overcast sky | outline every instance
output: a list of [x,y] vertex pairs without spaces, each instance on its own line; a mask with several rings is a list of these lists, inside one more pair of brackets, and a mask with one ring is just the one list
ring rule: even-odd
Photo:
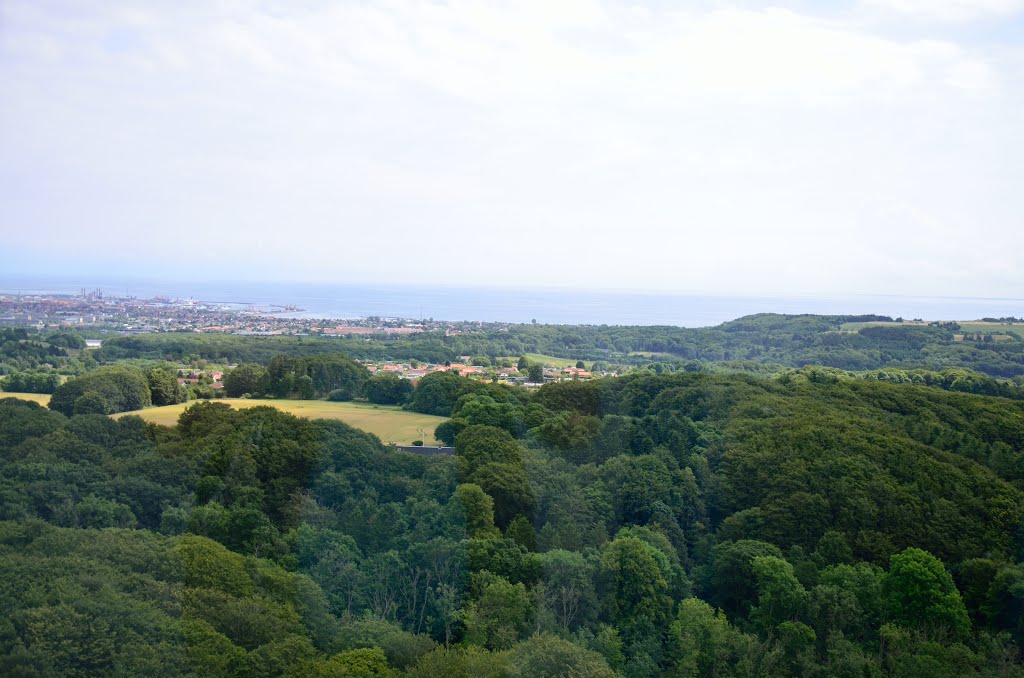
[[534,285],[735,293],[906,294],[1024,297],[1024,0],[864,0],[790,3],[557,0],[492,2],[403,0],[346,2],[209,0],[162,2],[0,0],[0,269],[9,273],[109,273],[186,278]]

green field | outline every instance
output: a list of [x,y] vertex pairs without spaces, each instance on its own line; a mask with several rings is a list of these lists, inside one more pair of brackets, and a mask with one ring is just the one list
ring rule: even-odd
[[[1016,335],[1024,340],[1024,323],[1007,323],[955,320],[961,328],[957,335],[968,334],[990,334],[996,336],[1002,336],[1005,341],[1006,335]],[[921,322],[905,321],[901,323],[881,322],[856,322],[844,323],[840,329],[844,331],[856,331],[865,327],[876,326],[893,326],[897,325],[912,326],[927,326],[928,322]]]
[[[215,400],[237,408],[261,406],[272,406],[297,416],[340,420],[354,427],[377,435],[382,441],[408,445],[415,440],[422,440],[427,445],[438,445],[432,434],[437,425],[447,419],[443,417],[421,414],[402,410],[396,406],[379,406],[366,403],[320,401],[316,400],[286,400],[226,399]],[[186,403],[152,408],[114,415],[114,417],[137,415],[148,421],[162,425],[174,426],[184,409],[197,401]]]
[[32,401],[44,406],[48,404],[51,396],[48,394],[25,393],[9,392],[0,392],[0,398],[15,398]]
[[[528,353],[524,356],[532,363],[540,363],[545,366],[550,367],[562,368],[567,367],[575,367],[577,360],[573,359],[560,358],[536,353]],[[513,356],[500,359],[509,360],[514,366],[517,362],[520,356]]]
[[1024,338],[1024,324],[995,323],[977,322],[961,322],[961,333],[974,334],[988,334],[996,336],[1003,335],[1016,335],[1021,338]]
[[901,323],[880,321],[867,321],[865,322],[849,322],[843,323],[840,327],[841,331],[855,332],[866,327],[883,326],[893,327],[896,326],[928,326],[928,321],[919,322],[911,321],[905,321]]

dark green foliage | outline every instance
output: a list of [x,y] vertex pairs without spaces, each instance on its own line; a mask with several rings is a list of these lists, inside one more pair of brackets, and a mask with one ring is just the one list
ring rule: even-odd
[[[511,356],[536,353],[570,359],[634,365],[654,365],[663,371],[699,371],[704,364],[722,364],[724,369],[771,374],[779,365],[796,368],[811,365],[848,370],[911,370],[920,368],[937,374],[948,368],[961,368],[997,378],[1010,378],[1024,374],[1024,341],[956,341],[954,328],[892,325],[871,326],[855,331],[841,331],[843,323],[891,321],[883,316],[832,316],[757,314],[709,328],[603,326],[517,325],[486,326],[479,331],[446,337],[442,329],[403,337],[374,336],[370,338],[280,337],[246,337],[178,332],[108,338],[97,354],[102,361],[137,358],[182,360],[197,357],[218,362],[256,362],[266,365],[278,353],[294,358],[342,352],[358,360],[411,359],[441,364],[462,355]],[[991,379],[977,381],[982,393],[1021,396],[1020,389]],[[39,350],[66,350],[40,342],[41,348],[17,348],[13,340],[10,351],[18,357]],[[529,367],[524,356],[518,360],[519,371],[526,377]],[[38,366],[38,362],[16,367],[22,369]]]
[[[378,675],[446,676],[621,675],[873,676],[1022,675],[1018,646],[1024,639],[1024,476],[1018,467],[1024,443],[1024,405],[1016,400],[810,368],[775,379],[685,371],[546,385],[533,394],[441,374],[420,405],[436,396],[457,416],[442,429],[458,454],[428,457],[401,453],[337,421],[300,419],[266,406],[236,410],[212,401],[188,407],[173,428],[146,425],[139,417],[66,416],[25,401],[0,400],[0,674],[9,675]],[[307,392],[352,375],[327,355],[316,372],[303,361],[276,361],[289,388]],[[79,411],[108,408],[107,394],[85,389],[75,397]],[[148,394],[169,383],[159,374],[143,383]],[[758,332],[765,318],[722,332]],[[933,341],[928,332],[898,341]]]
[[46,342],[53,346],[78,350],[86,348],[85,340],[78,334],[74,332],[58,332],[46,336]]
[[[49,404],[50,408],[69,416],[78,413],[113,413],[137,410],[152,404],[152,400],[149,383],[145,375],[137,368],[118,366],[99,368],[82,376],[69,380],[54,391]],[[86,396],[86,400],[79,400]]]
[[25,372],[15,372],[4,378],[0,385],[4,391],[26,393],[53,393],[60,384],[60,376],[54,372],[38,371],[27,371]]
[[414,388],[411,381],[395,374],[389,373],[383,373],[372,376],[365,384],[364,391],[367,399],[370,403],[397,405],[402,404],[408,399]]
[[257,364],[241,364],[224,375],[223,382],[225,394],[229,397],[240,397],[246,395],[261,395],[270,387],[266,368]]
[[460,377],[454,373],[441,371],[430,373],[419,379],[407,406],[412,411],[443,416],[451,416],[456,403],[465,394],[474,392],[484,389],[483,385],[469,379]]
[[324,397],[331,393],[331,400],[351,400],[363,394],[364,386],[370,376],[366,369],[343,354],[325,354],[298,358],[291,358],[284,355],[275,356],[268,367],[266,393],[276,397],[298,396],[304,398]]
[[156,406],[169,405],[184,402],[187,398],[186,392],[177,382],[175,375],[170,371],[158,368],[154,368],[147,374],[151,395],[152,404]]
[[454,446],[458,435],[469,425],[466,420],[458,418],[452,418],[438,425],[434,431],[434,435],[437,440],[441,441],[443,445],[450,447]]
[[[83,356],[72,356],[85,346],[82,338],[75,333],[67,332],[54,333],[46,337],[42,335],[23,328],[1,328],[0,333],[0,375],[7,375],[20,372],[43,373],[59,372],[67,374],[75,373],[85,365],[93,363],[90,358]],[[36,376],[29,383],[41,383]],[[4,390],[17,391],[13,386]],[[51,392],[49,391],[27,391],[31,392]]]

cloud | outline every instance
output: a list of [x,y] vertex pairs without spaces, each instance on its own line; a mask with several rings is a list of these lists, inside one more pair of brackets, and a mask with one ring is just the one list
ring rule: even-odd
[[1024,265],[1024,237],[1015,226],[1024,201],[1010,182],[1022,169],[1020,53],[904,26],[903,32],[877,30],[859,16],[776,9],[687,9],[580,0],[571,3],[419,2],[407,0],[249,5],[228,0],[141,6],[116,0],[92,7],[9,0],[0,7],[0,82],[10,103],[0,113],[0,228],[9,247],[120,265],[149,259],[174,271],[307,278],[510,284],[565,284],[744,292],[776,290],[975,292],[1022,284],[1004,273]]
[[1024,0],[861,0],[866,8],[942,22],[955,22],[975,20],[987,17],[1001,17],[1013,15],[1024,10]]

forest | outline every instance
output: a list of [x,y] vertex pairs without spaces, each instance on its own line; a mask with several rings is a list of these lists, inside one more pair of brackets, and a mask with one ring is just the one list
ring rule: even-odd
[[[412,360],[439,363],[464,355],[498,358],[536,353],[575,360],[632,366],[656,363],[677,370],[701,364],[724,364],[737,370],[756,371],[766,366],[795,367],[814,365],[856,371],[895,368],[920,368],[937,371],[947,368],[963,368],[1006,380],[1024,376],[1024,339],[1014,332],[999,334],[1001,328],[993,326],[991,332],[999,337],[963,333],[955,323],[903,325],[881,315],[837,316],[758,314],[707,328],[649,326],[487,325],[470,332],[447,336],[442,330],[389,338],[382,334],[369,337],[243,337],[220,334],[164,333],[115,337],[105,341],[96,358],[106,362],[130,358],[180,360],[201,359],[230,363],[246,362],[266,364],[279,353],[296,358],[341,351],[356,360]],[[849,323],[871,323],[857,329],[843,329]]]
[[[454,456],[419,456],[398,451],[338,421],[300,419],[267,406],[235,410],[214,401],[194,404],[169,428],[129,416],[116,420],[74,405],[67,413],[12,398],[0,401],[0,675],[393,676],[1024,676],[1024,401],[896,378],[808,366],[770,375],[640,369],[618,378],[552,383],[535,390],[476,382],[445,372],[420,379],[405,407],[449,417],[436,434],[456,447]],[[345,361],[278,359],[271,385],[320,375],[320,391],[348,373]],[[145,379],[119,374],[107,380],[142,398]]]

